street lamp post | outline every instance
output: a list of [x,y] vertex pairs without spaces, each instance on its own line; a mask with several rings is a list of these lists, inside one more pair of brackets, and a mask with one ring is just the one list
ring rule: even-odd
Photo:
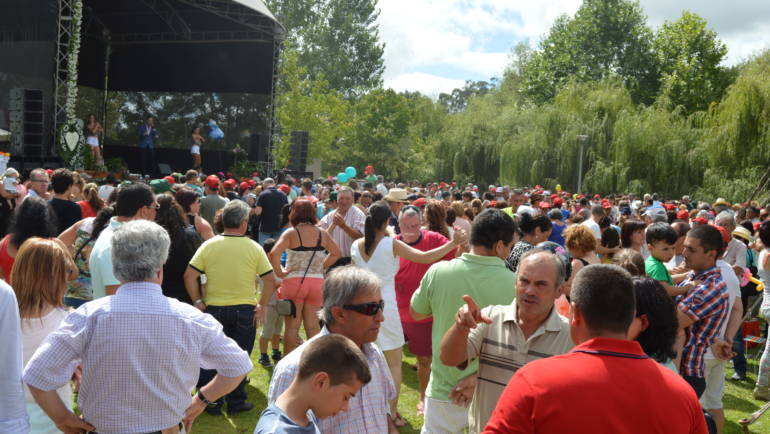
[[579,160],[579,169],[578,178],[577,193],[580,194],[582,193],[583,171],[583,162],[584,148],[585,144],[589,137],[588,135],[577,135],[577,139],[580,145]]

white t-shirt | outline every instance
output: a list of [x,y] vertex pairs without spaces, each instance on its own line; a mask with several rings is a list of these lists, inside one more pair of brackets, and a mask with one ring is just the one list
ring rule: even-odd
[[[21,319],[23,364],[26,366],[37,349],[50,334],[58,328],[61,323],[68,315],[67,311],[61,308],[55,308],[45,316],[41,318]],[[71,401],[71,389],[69,384],[66,384],[57,390],[57,393],[68,408]],[[28,388],[25,384],[25,398],[27,403],[35,403],[35,402]]]
[[[729,302],[727,316],[720,330],[719,337],[724,339],[727,325],[736,298],[740,299],[741,297],[740,282],[731,266],[723,260],[717,260],[716,264],[719,268],[726,286],[729,297]],[[714,359],[714,356],[709,346],[705,355],[705,359]]]
[[594,221],[593,218],[588,218],[588,219],[582,222],[581,225],[588,227],[592,232],[593,233],[596,240],[601,240],[601,230],[599,224]]

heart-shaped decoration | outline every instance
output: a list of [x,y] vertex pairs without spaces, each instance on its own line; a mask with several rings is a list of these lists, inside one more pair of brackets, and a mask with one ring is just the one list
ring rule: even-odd
[[80,136],[77,132],[73,132],[71,131],[66,133],[64,137],[66,144],[71,153],[72,152],[73,152],[77,146],[79,142]]

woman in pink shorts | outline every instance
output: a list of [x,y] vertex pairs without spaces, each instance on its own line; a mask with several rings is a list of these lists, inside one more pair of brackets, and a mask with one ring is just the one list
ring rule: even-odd
[[[340,250],[328,234],[316,227],[317,220],[315,207],[308,200],[298,199],[292,204],[289,216],[290,228],[283,233],[268,256],[275,272],[276,276],[283,279],[278,292],[278,298],[292,300],[296,307],[296,317],[286,316],[285,323],[284,354],[288,353],[298,346],[300,325],[304,322],[305,333],[309,339],[320,331],[317,313],[323,305],[323,297],[322,293],[324,270],[340,258]],[[287,253],[286,265],[283,269],[280,264],[280,257],[285,250]]]

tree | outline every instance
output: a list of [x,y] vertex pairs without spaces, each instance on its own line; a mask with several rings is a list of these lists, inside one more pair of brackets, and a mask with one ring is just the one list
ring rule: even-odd
[[547,36],[540,42],[540,50],[534,53],[524,68],[523,88],[525,93],[534,101],[540,103],[552,100],[560,88],[570,80],[585,81],[597,81],[615,76],[620,77],[637,102],[649,103],[654,99],[659,87],[656,61],[652,48],[652,32],[646,25],[646,19],[637,1],[623,0],[585,0],[573,18],[563,16],[557,19]]
[[288,1],[271,0],[267,2],[269,7],[286,28],[291,42],[298,51],[298,64],[306,69],[313,79],[323,78],[328,82],[331,89],[338,90],[348,97],[358,95],[382,85],[384,45],[379,41],[379,32],[376,22],[379,12],[376,8],[376,0],[325,0],[321,2],[308,0]]
[[461,88],[457,88],[452,90],[451,94],[441,93],[437,100],[450,112],[460,112],[465,110],[471,97],[476,96],[482,96],[487,94],[497,85],[497,78],[492,78],[489,82],[485,81],[480,81],[466,80],[465,85]]
[[347,135],[351,125],[350,103],[343,98],[342,94],[330,88],[328,83],[322,79],[314,79],[309,76],[307,69],[299,65],[297,51],[290,46],[284,50],[279,70],[281,79],[276,93],[276,119],[279,126],[279,134],[275,137],[274,158],[280,167],[288,162],[291,131],[309,131],[308,161],[315,159],[334,160],[334,155],[332,145]]
[[661,71],[661,95],[674,106],[681,105],[689,113],[707,108],[710,103],[719,99],[727,85],[727,71],[720,65],[727,52],[727,47],[718,38],[716,32],[707,28],[706,20],[686,10],[677,21],[664,23],[655,36],[654,47]]

